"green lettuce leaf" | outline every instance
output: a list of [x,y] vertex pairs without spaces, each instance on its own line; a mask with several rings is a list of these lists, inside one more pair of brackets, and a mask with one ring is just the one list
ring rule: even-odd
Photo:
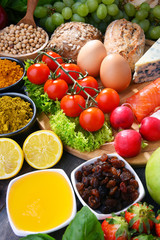
[[62,110],[58,110],[55,114],[50,116],[50,124],[51,128],[61,139],[64,145],[66,145],[78,150],[82,152],[86,151],[89,152],[99,148],[102,145],[106,142],[109,142],[113,140],[113,137],[111,127],[110,127],[108,122],[106,121],[101,129],[93,133],[86,131],[80,126],[79,122],[79,118],[70,118],[65,115]]

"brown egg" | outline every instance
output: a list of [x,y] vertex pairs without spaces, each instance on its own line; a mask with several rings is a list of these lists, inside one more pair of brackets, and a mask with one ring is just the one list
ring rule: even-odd
[[78,65],[82,70],[84,74],[86,70],[90,76],[97,77],[99,74],[100,70],[100,66],[102,61],[106,55],[106,50],[103,43],[101,41],[97,40],[90,40],[81,48],[77,57],[77,63]]
[[131,73],[131,69],[128,63],[121,55],[117,54],[110,54],[104,58],[101,64],[100,71],[100,79],[104,87],[111,88],[115,89],[117,92],[120,92],[126,89],[129,85],[131,81],[132,76]]

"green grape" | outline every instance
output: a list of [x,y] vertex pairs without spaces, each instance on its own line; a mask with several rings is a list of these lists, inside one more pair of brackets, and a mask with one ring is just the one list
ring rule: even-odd
[[120,2],[119,0],[115,0],[114,3],[118,6]]
[[81,2],[77,2],[73,4],[72,7],[72,11],[73,13],[77,13],[77,9],[80,4],[81,6]]
[[125,11],[123,11],[123,15],[126,20],[129,20],[129,16],[127,15]]
[[103,3],[107,5],[109,5],[113,3],[115,1],[113,0],[102,0],[102,4]]
[[49,18],[48,16],[45,22],[45,27],[48,32],[53,32],[55,28],[55,24],[54,26],[52,18],[50,15]]
[[149,20],[147,19],[145,19],[143,20],[138,23],[140,26],[144,31],[145,32],[147,32],[149,28],[150,24]]
[[80,16],[79,15],[75,13],[75,14],[72,15],[71,21],[76,22],[85,22],[85,18]]
[[107,5],[108,14],[112,16],[114,16],[118,14],[119,10],[118,6],[115,4],[110,4],[112,5]]
[[103,21],[107,23],[107,24],[111,22],[111,18],[113,18],[111,16],[107,14],[106,18],[103,20]]
[[72,0],[63,0],[63,4],[64,2],[65,6],[70,7],[74,4],[74,1]]
[[150,6],[147,2],[143,2],[140,6],[140,9],[143,10],[149,11],[150,10]]
[[103,21],[101,21],[98,25],[98,29],[103,33],[105,33],[107,27],[107,23]]
[[41,27],[45,27],[45,23],[47,18],[48,18],[48,16],[44,18],[41,18],[41,20],[40,18],[39,23]]
[[155,17],[154,17],[153,13],[153,9],[151,9],[149,13],[148,20],[149,18],[150,22],[153,22]]
[[95,12],[98,7],[98,1],[96,0],[87,0],[86,2],[90,13],[94,12],[94,10]]
[[120,9],[118,13],[118,14],[113,17],[114,20],[121,19],[124,17],[123,14],[123,13]]
[[150,32],[151,39],[156,40],[159,38],[160,38],[160,26],[156,26],[155,28],[154,26]]
[[78,15],[81,15],[79,16],[84,17],[88,15],[89,11],[89,10],[86,4],[82,4],[78,6],[77,11]]
[[67,20],[71,18],[72,16],[72,9],[70,7],[66,7],[62,9],[62,15],[65,20]]
[[34,12],[34,16],[37,18],[43,18],[47,16],[47,8],[42,6],[37,6]]
[[140,21],[143,20],[148,17],[148,11],[144,10],[138,10],[136,13],[135,17]]
[[148,30],[145,34],[146,39],[151,39],[150,31],[151,33],[151,31],[154,27],[155,26],[150,26]]
[[100,23],[101,20],[97,17],[97,13],[96,12],[92,12],[94,13],[91,13],[92,19],[93,17],[94,22],[99,23]]
[[134,18],[130,21],[137,24],[139,24],[139,20],[135,18]]
[[134,17],[136,12],[135,6],[134,5],[130,3],[126,3],[124,6],[124,9],[126,13],[129,17]]
[[107,16],[107,8],[104,4],[100,4],[97,9],[96,13],[98,18],[102,20]]
[[153,10],[153,15],[158,19],[160,19],[160,5],[158,5],[154,7]]
[[57,26],[62,25],[60,24],[64,23],[64,19],[62,15],[63,14],[58,13],[54,13],[52,16],[52,20],[54,25]]
[[52,5],[50,4],[44,4],[43,7],[50,8],[52,8]]
[[57,1],[59,2],[55,2],[53,6],[53,7],[56,11],[57,12],[61,13],[63,8],[65,7],[65,4],[63,2]]

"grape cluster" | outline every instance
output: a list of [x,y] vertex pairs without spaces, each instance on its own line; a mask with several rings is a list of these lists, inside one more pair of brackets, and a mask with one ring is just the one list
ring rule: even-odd
[[132,3],[126,3],[122,0],[65,0],[61,1],[59,0],[55,1],[53,5],[47,4],[43,6],[37,6],[34,13],[34,17],[39,18],[39,24],[47,30],[47,31],[52,33],[56,27],[68,21],[83,22],[91,24],[99,29],[103,33],[105,32],[106,28],[110,22],[115,21],[113,20],[124,18],[135,23],[139,24],[144,31],[147,39],[157,40],[160,36],[160,5],[155,6],[154,8],[150,8],[150,6],[147,2],[143,2],[140,6],[136,8]]

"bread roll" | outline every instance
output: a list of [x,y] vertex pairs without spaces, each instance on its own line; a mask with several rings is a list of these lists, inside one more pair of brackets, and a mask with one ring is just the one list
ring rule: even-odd
[[107,53],[107,55],[114,53],[118,53],[124,57],[128,62],[130,66],[132,71],[134,71],[135,63],[140,59],[144,52],[145,42],[145,37],[143,29],[137,24],[135,23],[130,22],[125,19],[119,19],[121,20],[116,20],[109,24],[109,26],[107,27],[104,39],[104,43]]
[[63,57],[71,59],[76,62],[78,53],[82,46],[84,46],[87,41],[97,39],[101,41],[103,41],[102,33],[96,28],[92,25],[80,22],[67,22],[67,23],[60,25],[54,32],[51,37],[48,47],[54,48],[59,51],[58,53]]

